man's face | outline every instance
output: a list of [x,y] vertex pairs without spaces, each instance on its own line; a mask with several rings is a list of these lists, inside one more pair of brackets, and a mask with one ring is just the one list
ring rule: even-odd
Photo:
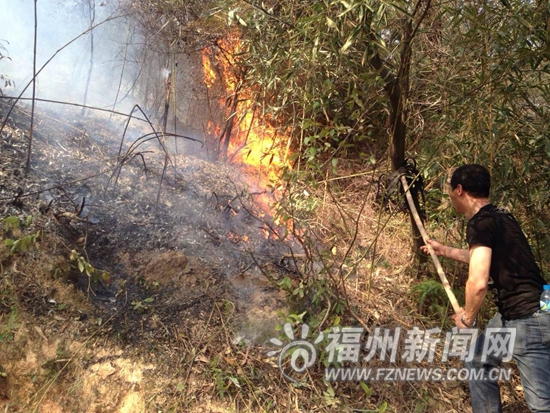
[[456,211],[456,212],[461,214],[463,213],[462,209],[461,196],[463,192],[462,187],[459,183],[454,190],[449,184],[449,197],[453,206]]

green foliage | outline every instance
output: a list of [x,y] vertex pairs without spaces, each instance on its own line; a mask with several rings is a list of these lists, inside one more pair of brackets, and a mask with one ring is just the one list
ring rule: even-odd
[[[238,24],[247,47],[244,58],[250,83],[259,85],[258,100],[265,104],[264,111],[285,127],[291,126],[297,138],[293,143],[295,150],[291,158],[298,165],[283,177],[298,187],[304,182],[314,185],[324,171],[336,172],[341,160],[347,157],[370,159],[374,147],[387,148],[387,120],[388,102],[385,91],[384,70],[402,69],[404,24],[412,22],[418,26],[411,48],[411,72],[402,82],[410,87],[405,103],[407,129],[411,131],[408,153],[417,157],[427,183],[438,182],[429,192],[429,214],[440,221],[454,219],[451,208],[445,208],[445,175],[454,167],[462,163],[477,162],[486,164],[492,172],[494,201],[508,207],[517,215],[531,239],[535,254],[544,268],[549,266],[546,257],[550,256],[549,205],[550,112],[546,109],[550,101],[550,55],[547,5],[540,3],[490,1],[482,4],[431,4],[427,10],[413,9],[413,4],[396,1],[327,0],[304,4],[288,1],[278,2],[277,7],[262,10],[233,1],[229,19]],[[306,221],[314,210],[300,204],[304,199],[299,191],[288,193],[286,215]],[[378,55],[384,64],[382,69],[375,67],[373,60]]]
[[300,325],[306,322],[303,317],[307,315],[307,311],[304,312],[299,314],[292,313],[286,314],[279,312],[278,314],[281,318],[284,321],[276,327],[276,331],[283,331],[283,327],[285,323],[290,323],[293,325]]
[[20,238],[15,240],[10,238],[6,239],[5,245],[10,248],[10,252],[13,253],[18,252],[22,253],[32,249],[36,243],[38,238],[40,237],[40,232],[24,236]]
[[290,277],[286,276],[278,283],[277,284],[281,289],[285,291],[290,292],[292,291],[292,283]]
[[432,279],[428,279],[417,284],[412,287],[411,291],[416,297],[421,311],[428,316],[435,317],[438,319],[444,319],[448,311],[449,303],[447,295],[441,282]]
[[88,277],[90,277],[95,274],[96,271],[92,265],[83,257],[79,254],[78,254],[76,250],[72,250],[69,259],[72,261],[76,261],[78,268],[81,273],[85,272]]
[[30,215],[25,218],[25,220],[21,222],[19,216],[10,216],[3,219],[2,222],[4,224],[4,228],[5,232],[14,231],[14,232],[20,229],[21,226],[26,228],[30,227],[33,221],[32,215]]
[[210,362],[210,370],[213,377],[215,381],[218,392],[219,398],[224,399],[230,388],[241,389],[242,385],[241,382],[241,378],[233,373],[224,371],[221,365],[221,361],[218,357],[214,357]]
[[12,341],[14,336],[14,332],[19,328],[19,324],[16,323],[19,314],[17,309],[14,305],[11,309],[10,315],[8,316],[7,320],[3,320],[3,317],[0,317],[0,343]]
[[366,383],[362,382],[359,382],[360,386],[364,392],[367,399],[369,399],[370,398],[372,394],[372,390]]
[[6,238],[5,245],[9,248],[11,253],[23,253],[33,249],[41,234],[41,232],[39,231],[29,234],[22,233],[27,230],[32,225],[33,219],[31,215],[28,215],[23,222],[18,216],[10,216],[1,220],[4,225],[4,232],[12,234],[13,238]]
[[[302,161],[302,167],[315,171],[326,169],[335,171],[340,159],[350,155],[370,158],[375,144],[380,148],[387,147],[386,125],[388,100],[384,93],[385,81],[380,75],[380,71],[371,64],[374,56],[380,56],[388,67],[399,67],[399,41],[401,26],[400,19],[408,19],[407,4],[396,2],[366,2],[358,0],[341,1],[331,0],[298,5],[292,1],[277,2],[277,19],[255,8],[243,8],[241,16],[246,22],[246,27],[241,30],[248,49],[246,56],[247,73],[251,81],[262,86],[258,98],[266,104],[265,109],[273,118],[286,125],[296,127],[301,136],[295,146],[301,148],[292,156]],[[395,36],[395,44],[388,44],[388,37]]]
[[5,227],[5,231],[7,232],[10,230],[15,230],[19,229],[20,221],[19,222],[19,217],[15,216],[11,216],[3,219],[2,222],[3,222]]
[[327,382],[326,384],[327,388],[323,392],[323,400],[325,405],[327,406],[331,406],[332,408],[336,408],[340,404],[340,400],[336,397],[336,394],[334,388],[331,384]]
[[[547,166],[550,159],[550,112],[546,109],[549,103],[550,63],[549,32],[547,26],[547,5],[514,1],[505,5],[501,2],[486,2],[481,5],[463,5],[443,8],[441,16],[441,30],[432,43],[432,52],[425,50],[424,58],[440,69],[432,70],[429,78],[423,79],[417,76],[413,79],[426,97],[441,97],[439,102],[423,110],[424,137],[416,148],[426,171],[425,178],[445,183],[446,173],[458,165],[475,162],[487,165],[493,178],[492,201],[510,209],[521,221],[523,230],[528,234],[535,253],[542,267],[547,269],[550,250],[550,239],[548,230],[550,197],[548,187],[550,172]],[[444,212],[442,218],[450,218]]]
[[154,297],[149,297],[143,300],[135,300],[131,302],[132,308],[135,311],[142,313],[146,312],[149,308],[149,303],[150,305],[154,301]]
[[98,281],[100,277],[104,282],[108,283],[110,280],[110,275],[108,272],[95,269],[88,261],[86,258],[79,254],[76,250],[72,250],[69,257],[70,261],[75,262],[79,271],[86,274],[92,281]]

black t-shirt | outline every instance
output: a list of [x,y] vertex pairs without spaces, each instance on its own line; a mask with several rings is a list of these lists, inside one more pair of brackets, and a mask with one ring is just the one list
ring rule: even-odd
[[470,248],[474,246],[486,246],[492,249],[489,287],[492,291],[499,311],[505,319],[514,319],[524,317],[532,314],[539,309],[539,301],[543,285],[547,283],[542,278],[527,240],[518,223],[511,213],[492,204],[488,204],[480,209],[469,221],[467,227],[467,240]]

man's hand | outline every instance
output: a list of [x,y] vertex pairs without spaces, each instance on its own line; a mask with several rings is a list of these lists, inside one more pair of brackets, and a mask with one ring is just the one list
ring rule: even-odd
[[461,320],[465,312],[465,310],[462,306],[460,309],[460,310],[453,315],[453,319],[455,322],[456,327],[460,329],[468,328]]
[[[441,256],[462,262],[469,263],[469,250],[465,249],[460,249],[447,246],[440,243],[434,240],[429,239],[425,242],[430,245],[436,254],[437,256]],[[429,246],[425,245],[420,247],[424,253],[429,253],[428,247]]]
[[[438,257],[439,256],[446,256],[445,253],[446,246],[434,240],[429,239],[425,242],[430,245]],[[423,252],[425,253],[429,253],[428,247],[429,246],[425,245],[420,247]]]

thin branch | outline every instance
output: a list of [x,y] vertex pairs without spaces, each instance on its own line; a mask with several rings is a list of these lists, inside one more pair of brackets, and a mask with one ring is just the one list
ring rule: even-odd
[[[124,113],[103,108],[69,102],[59,101],[49,99],[35,98],[36,101],[73,106],[78,107],[85,107],[85,108],[119,115],[144,122],[149,122],[145,119],[134,116],[131,114]],[[10,100],[15,99],[11,96],[0,96],[0,99],[5,99]],[[30,100],[34,100],[31,98],[23,98],[21,97],[17,99],[23,101]]]
[[35,100],[36,96],[36,66],[37,44],[37,29],[38,25],[37,12],[37,0],[34,0],[34,39],[33,62],[33,77],[32,82],[33,86],[32,91],[32,102],[31,115],[29,137],[29,141],[27,153],[27,157],[25,171],[25,179],[27,178],[30,166],[31,155],[32,151],[32,146],[34,127]]
[[122,85],[125,69],[127,61],[127,55],[129,46],[130,36],[130,23],[128,23],[127,33],[127,37],[125,45],[123,62],[119,81],[115,98],[112,109],[114,112],[117,102],[118,104],[118,99]]

